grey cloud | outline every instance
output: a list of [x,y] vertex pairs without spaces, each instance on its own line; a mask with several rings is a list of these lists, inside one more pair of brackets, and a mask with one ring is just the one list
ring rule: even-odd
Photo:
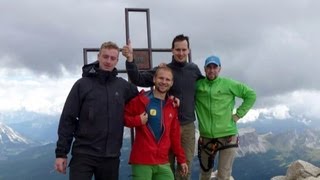
[[[297,0],[290,0],[278,1],[274,0],[258,1],[251,0],[237,1],[184,1],[180,0],[172,1],[167,0],[157,2],[142,0],[124,2],[110,1],[77,1],[73,0],[63,1],[35,1],[21,2],[15,1],[6,1],[1,6],[1,13],[0,20],[2,25],[0,36],[0,60],[10,56],[11,61],[6,61],[5,67],[12,68],[26,67],[37,73],[42,73],[59,76],[61,65],[71,71],[77,71],[75,64],[82,64],[82,47],[98,47],[104,40],[111,40],[116,42],[121,46],[125,43],[124,8],[128,7],[139,8],[149,8],[151,14],[152,46],[158,48],[170,48],[172,38],[176,35],[182,33],[190,36],[193,60],[202,70],[204,58],[212,54],[217,54],[221,59],[223,64],[222,75],[230,77],[247,83],[255,89],[262,98],[277,94],[281,94],[300,89],[320,89],[316,73],[320,65],[318,60],[320,56],[318,50],[320,39],[318,32],[320,32],[319,15],[318,9],[320,2],[316,0],[303,1]],[[134,47],[146,47],[144,16],[132,15],[131,34]]]

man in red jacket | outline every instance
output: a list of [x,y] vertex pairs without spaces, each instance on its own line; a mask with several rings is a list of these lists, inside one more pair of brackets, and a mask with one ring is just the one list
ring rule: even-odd
[[177,157],[177,160],[180,165],[180,173],[185,176],[188,172],[188,167],[186,163],[186,159],[185,154],[181,145],[180,127],[178,117],[178,111],[172,98],[168,98],[167,94],[173,83],[173,74],[171,69],[168,66],[158,67],[153,79],[155,87],[151,90],[146,92],[142,90],[139,95],[132,99],[125,107],[125,125],[128,127],[134,127],[136,131],[136,134],[129,161],[132,166],[132,173],[133,180],[144,179],[173,180],[174,176],[170,168],[169,158],[168,157],[170,148]]

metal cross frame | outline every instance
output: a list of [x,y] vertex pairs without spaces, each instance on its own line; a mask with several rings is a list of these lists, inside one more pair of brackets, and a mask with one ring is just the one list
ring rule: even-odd
[[[148,48],[134,48],[133,51],[133,55],[136,63],[140,71],[141,70],[150,70],[153,68],[152,63],[153,65],[152,54],[154,52],[170,52],[173,50],[169,48],[152,48],[151,43],[151,38],[150,17],[150,13],[149,9],[141,8],[125,8],[125,22],[126,40],[126,44],[130,38],[129,27],[129,12],[142,12],[146,13],[147,30],[147,34]],[[83,48],[83,59],[84,65],[88,64],[88,53],[91,52],[99,52],[99,48]],[[133,144],[134,140],[135,133],[133,128],[130,129],[131,135],[131,145]],[[126,73],[128,72],[124,69],[118,69],[118,73]],[[188,58],[189,62],[191,62],[192,61],[191,56],[191,49]],[[122,51],[122,49],[119,50]]]

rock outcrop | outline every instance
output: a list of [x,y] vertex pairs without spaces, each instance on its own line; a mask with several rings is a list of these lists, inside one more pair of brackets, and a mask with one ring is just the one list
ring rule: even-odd
[[313,165],[307,162],[300,160],[298,160],[289,165],[287,172],[285,176],[277,176],[272,178],[271,180],[320,180],[320,168]]

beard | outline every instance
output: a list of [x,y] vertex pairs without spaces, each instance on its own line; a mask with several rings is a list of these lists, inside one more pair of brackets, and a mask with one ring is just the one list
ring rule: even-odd
[[155,88],[158,92],[163,93],[167,93],[168,92],[170,88],[166,87],[161,88],[161,87],[156,86]]

